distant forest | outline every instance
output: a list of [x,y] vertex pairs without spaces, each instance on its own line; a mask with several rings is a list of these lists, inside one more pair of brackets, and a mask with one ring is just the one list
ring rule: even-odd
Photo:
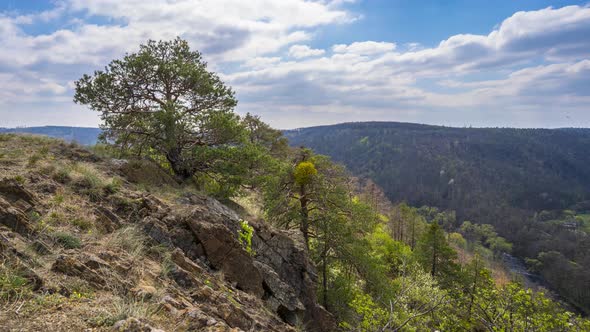
[[0,128],[0,133],[26,133],[49,136],[54,138],[63,139],[69,142],[76,142],[82,145],[95,145],[98,139],[98,135],[102,132],[100,128],[80,127],[56,126],[43,126],[41,127],[31,127],[9,128]]
[[590,129],[519,129],[497,128],[454,128],[403,123],[381,122],[367,122],[315,127],[286,131],[286,135],[293,146],[305,146],[344,164],[355,175],[371,179],[383,188],[388,198],[395,202],[404,201],[413,206],[435,206],[441,209],[456,212],[456,224],[446,226],[457,229],[463,221],[493,224],[499,233],[514,244],[514,253],[527,261],[530,270],[541,274],[565,298],[586,313],[590,311]]

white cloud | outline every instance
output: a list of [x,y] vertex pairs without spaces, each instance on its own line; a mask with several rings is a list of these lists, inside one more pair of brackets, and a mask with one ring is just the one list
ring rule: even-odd
[[310,57],[322,55],[326,52],[322,49],[313,49],[306,45],[294,45],[289,48],[289,52],[288,53],[291,57],[299,59],[300,58]]
[[[433,47],[412,43],[403,44],[398,50],[394,41],[361,41],[315,49],[306,45],[324,25],[352,23],[360,15],[344,10],[349,0],[317,1],[291,0],[274,1],[270,0],[178,0],[173,2],[164,0],[64,0],[47,12],[15,16],[0,13],[0,117],[20,117],[12,111],[21,103],[39,109],[68,108],[79,112],[80,108],[71,104],[72,81],[135,48],[148,39],[171,39],[178,35],[188,40],[193,48],[201,50],[210,64],[237,91],[240,102],[238,111],[260,113],[275,126],[286,127],[356,120],[396,120],[453,124],[464,121],[494,125],[518,125],[526,122],[562,125],[557,116],[549,116],[547,109],[566,110],[590,123],[587,107],[590,103],[588,90],[590,73],[590,7],[572,6],[516,13],[502,22],[487,35],[462,34],[451,36]],[[55,31],[34,35],[26,33],[25,25],[67,21]]]
[[363,41],[365,42],[355,42],[349,45],[341,44],[333,45],[332,50],[336,53],[348,53],[360,55],[370,55],[384,53],[392,51],[396,48],[396,44],[387,42]]

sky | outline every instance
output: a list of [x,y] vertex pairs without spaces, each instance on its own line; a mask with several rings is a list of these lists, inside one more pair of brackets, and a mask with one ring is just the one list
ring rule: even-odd
[[209,67],[237,92],[237,113],[254,113],[275,127],[285,129],[354,121],[399,121],[464,127],[590,127],[590,1],[487,0],[186,0],[0,0],[0,127],[49,125],[96,126],[100,123],[98,114],[72,101],[74,82],[83,75],[101,69],[111,61],[134,51],[149,39],[168,40],[180,36],[202,53]]

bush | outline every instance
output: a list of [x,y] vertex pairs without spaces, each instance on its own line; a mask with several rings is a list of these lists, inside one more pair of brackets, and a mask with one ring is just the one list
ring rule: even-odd
[[253,227],[249,225],[247,221],[241,220],[240,219],[240,223],[241,229],[238,234],[238,238],[239,242],[243,245],[246,251],[251,255],[255,255],[255,253],[252,248],[252,240],[254,229]]
[[42,157],[40,154],[34,153],[36,154],[31,155],[28,159],[28,166],[31,167],[37,164],[40,159],[41,161]]
[[53,172],[52,177],[54,180],[60,183],[65,184],[70,182],[71,180],[70,169],[66,167],[60,167]]
[[12,267],[5,265],[3,262],[0,266],[0,301],[8,301],[13,298],[17,298],[30,290],[28,286],[28,279],[21,274],[19,270]]
[[67,249],[76,249],[81,247],[81,241],[76,237],[68,233],[62,232],[57,232],[53,234],[53,236],[54,240],[63,247]]

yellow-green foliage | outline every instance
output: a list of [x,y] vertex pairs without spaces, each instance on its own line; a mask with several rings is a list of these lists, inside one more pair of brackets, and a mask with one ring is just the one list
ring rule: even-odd
[[300,162],[296,167],[294,172],[295,182],[300,185],[309,184],[312,179],[318,172],[314,164],[308,161]]
[[251,255],[255,255],[255,253],[252,248],[252,239],[254,231],[254,228],[247,223],[249,222],[242,220],[240,220],[240,224],[241,228],[238,234],[238,238],[239,242],[243,245],[246,251]]
[[18,269],[7,265],[1,262],[0,267],[0,301],[9,301],[16,298],[20,297],[24,294],[29,292],[30,290],[28,286],[28,280],[22,275]]

